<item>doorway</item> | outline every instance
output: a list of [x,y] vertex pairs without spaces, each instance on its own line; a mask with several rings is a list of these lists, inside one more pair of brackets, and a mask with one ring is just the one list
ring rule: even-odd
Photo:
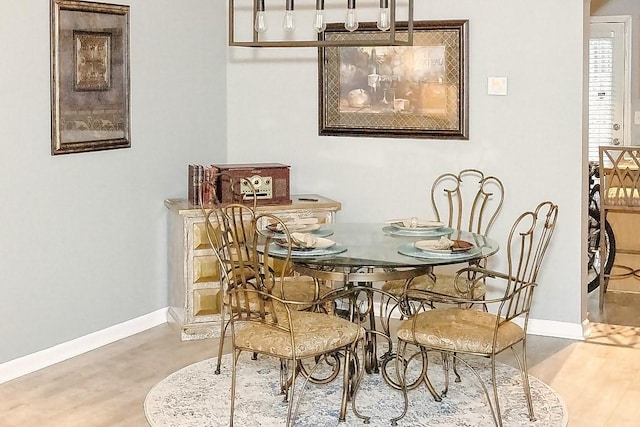
[[[631,129],[633,125],[631,107],[631,16],[592,16],[590,26],[589,55],[589,124],[588,128],[589,140],[588,161],[598,161],[598,146],[603,145],[632,145]],[[588,317],[590,321],[617,325],[640,326],[639,316],[640,308],[640,292],[617,291],[610,285],[606,295],[603,309],[599,310],[599,294],[597,290],[588,294],[587,303]]]

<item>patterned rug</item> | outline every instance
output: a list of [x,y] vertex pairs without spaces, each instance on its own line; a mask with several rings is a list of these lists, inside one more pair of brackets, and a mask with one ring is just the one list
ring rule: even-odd
[[[230,377],[230,355],[223,356],[221,375],[214,375],[216,359],[208,359],[186,367],[170,375],[152,388],[146,397],[144,407],[148,422],[154,427],[196,427],[229,426]],[[427,426],[450,427],[471,426],[486,427],[494,424],[484,393],[470,371],[460,366],[462,383],[450,382],[449,392],[440,402],[436,402],[423,385],[409,392],[409,407],[407,415],[399,422],[399,426]],[[251,361],[249,354],[242,354],[239,361],[234,425],[245,427],[278,427],[284,425],[287,406],[279,392],[279,361],[263,356]],[[519,373],[516,369],[500,363],[497,369],[501,409],[505,427],[543,426],[548,427],[566,427],[568,418],[567,410],[561,397],[547,385],[534,377],[530,377],[536,422],[529,421]],[[349,404],[346,423],[338,423],[342,381],[341,375],[331,383],[323,385],[308,384],[298,409],[295,425],[303,427],[334,426],[347,427],[364,426],[363,421],[354,415]],[[360,413],[371,416],[370,427],[389,426],[389,418],[399,414],[403,405],[401,393],[389,387],[380,374],[365,374],[356,402]],[[429,358],[429,375],[436,389],[442,391],[444,378],[442,367],[439,360]],[[488,367],[487,359],[474,358],[467,360],[475,367]],[[415,375],[419,368],[411,366],[408,370]],[[488,374],[488,368],[481,371]]]

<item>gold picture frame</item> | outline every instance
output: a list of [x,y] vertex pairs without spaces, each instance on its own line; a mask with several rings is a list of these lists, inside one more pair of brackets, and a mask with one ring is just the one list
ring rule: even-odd
[[130,81],[129,58],[129,6],[70,0],[51,0],[50,6],[51,18],[51,94],[52,128],[51,155],[55,155],[130,147]]
[[[414,46],[374,47],[319,47],[319,134],[337,136],[450,139],[468,140],[468,20],[448,20],[444,21],[418,21],[414,23]],[[340,24],[331,24],[320,37],[331,40],[353,37],[353,33],[348,32]],[[356,32],[367,34],[372,38],[379,37],[379,32],[374,23],[363,23]]]

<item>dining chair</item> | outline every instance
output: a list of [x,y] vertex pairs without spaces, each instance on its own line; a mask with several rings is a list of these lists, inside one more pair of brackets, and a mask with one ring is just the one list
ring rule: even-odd
[[[522,213],[513,224],[506,243],[507,272],[494,271],[478,266],[468,266],[457,272],[457,280],[488,281],[502,291],[499,297],[484,299],[490,310],[486,311],[467,306],[474,300],[457,297],[447,297],[427,290],[407,289],[403,294],[402,298],[417,305],[423,305],[433,300],[454,304],[427,310],[417,307],[412,316],[401,322],[397,330],[398,348],[396,367],[404,398],[403,414],[391,420],[393,425],[406,414],[408,407],[407,383],[402,366],[406,366],[416,357],[426,358],[428,352],[435,351],[448,355],[442,359],[445,369],[445,382],[442,396],[446,396],[449,385],[448,361],[450,357],[466,366],[475,376],[484,391],[496,425],[502,426],[499,399],[499,385],[496,381],[496,356],[508,349],[512,350],[519,368],[530,420],[535,421],[534,411],[529,383],[526,340],[529,315],[535,289],[538,285],[538,275],[556,225],[558,209],[554,203],[547,201],[541,203],[532,211]],[[493,393],[493,401],[479,373],[466,359],[474,356],[489,358]],[[412,355],[408,348],[418,349]]]
[[[475,169],[465,169],[457,173],[445,173],[437,177],[433,183],[430,192],[431,204],[437,220],[455,230],[464,230],[487,236],[496,220],[504,201],[504,187],[500,179],[494,176],[486,176],[482,171]],[[409,281],[390,281],[382,285],[383,290],[397,296],[402,294],[406,286],[416,289],[427,289],[440,294],[478,300],[483,299],[487,289],[484,282],[474,283],[474,287],[468,289],[466,281],[454,281],[456,275],[452,274],[431,272],[430,274],[419,276]],[[486,257],[474,262],[481,266],[486,266]]]
[[[640,149],[636,146],[600,146],[599,150],[600,202],[600,224],[607,224],[608,213],[615,212],[626,214],[640,214]],[[599,303],[600,310],[604,309],[605,296],[610,279],[620,279],[632,277],[640,278],[640,268],[634,268],[632,260],[626,257],[640,255],[640,249],[637,237],[630,239],[625,239],[624,233],[619,232],[619,236],[612,235],[617,240],[613,252],[614,261],[613,268],[616,274],[606,272],[604,268],[600,268],[599,277],[600,286]],[[608,237],[606,227],[602,226],[600,230],[599,242],[604,242],[600,246],[600,260],[606,260],[609,249],[605,243]]]
[[[217,202],[212,206],[201,206],[205,220],[205,233],[220,268],[220,284],[222,291],[221,328],[215,374],[220,374],[221,364],[229,316],[233,315],[232,310],[238,305],[229,300],[229,291],[238,286],[258,286],[252,256],[253,252],[249,245],[253,237],[251,225],[256,219],[257,200],[256,193],[250,181],[227,176],[219,180],[214,175],[205,184],[213,187],[215,183],[225,183],[230,186],[230,193],[238,203],[222,205]],[[306,302],[313,301],[332,290],[316,282],[311,277],[295,276],[289,267],[284,266],[277,260],[269,259],[274,269],[281,271],[283,277],[274,290],[278,296],[292,300]],[[239,189],[244,186],[251,189],[251,193],[242,194]],[[256,303],[252,301],[244,301],[248,308],[253,308]],[[296,307],[300,309],[312,307],[308,305]]]
[[[344,290],[337,290],[326,296],[316,296],[315,300],[289,300],[285,288],[281,286],[286,282],[286,269],[291,266],[293,240],[282,219],[270,214],[262,214],[250,219],[251,239],[247,246],[247,261],[242,268],[246,270],[251,280],[237,282],[231,278],[226,281],[234,286],[228,289],[231,316],[229,322],[233,354],[230,426],[233,426],[236,395],[236,380],[239,357],[243,351],[274,357],[280,360],[281,391],[288,403],[286,426],[293,425],[307,382],[327,383],[338,376],[332,374],[328,379],[317,380],[314,376],[318,367],[324,363],[336,372],[343,371],[343,384],[339,414],[339,421],[345,421],[348,401],[354,397],[363,372],[356,351],[364,335],[364,329],[358,324],[326,312],[323,308],[335,297],[343,297]],[[272,268],[270,252],[280,248],[279,256],[285,267],[279,271]],[[282,232],[275,233],[259,225],[264,223],[277,224]],[[297,399],[294,394],[298,377],[302,377]],[[367,417],[360,415],[352,402],[354,414],[367,421]],[[252,365],[242,365],[247,370]]]

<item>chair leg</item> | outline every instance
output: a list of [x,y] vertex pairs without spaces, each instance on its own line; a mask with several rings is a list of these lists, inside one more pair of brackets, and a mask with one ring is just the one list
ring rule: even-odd
[[[425,385],[430,393],[433,397],[435,401],[439,402],[443,400],[440,394],[438,394],[431,382],[428,375],[428,353],[425,347],[420,346],[419,348],[420,352],[419,353],[422,359],[423,367],[423,371],[421,377],[421,381],[425,383]],[[407,362],[407,366],[405,368],[405,373],[408,366],[411,361],[417,355],[413,355]]]
[[291,427],[293,424],[293,411],[294,395],[294,391],[296,384],[297,373],[297,369],[295,368],[296,362],[295,360],[292,361],[287,359],[285,362],[286,365],[292,364],[293,368],[291,371],[291,382],[289,387],[287,387],[286,398],[288,397],[288,409],[287,414],[286,427]]
[[339,414],[339,421],[343,423],[346,419],[346,412],[349,395],[351,373],[350,371],[352,355],[352,349],[348,347],[345,351],[345,360],[343,378],[343,389],[342,393],[341,406]]
[[407,344],[403,341],[399,341],[396,356],[396,368],[397,381],[400,386],[401,391],[403,396],[403,400],[404,404],[402,413],[398,416],[391,419],[390,420],[392,426],[397,426],[397,421],[401,419],[406,415],[408,408],[408,396],[406,380],[406,373],[407,365],[404,364],[404,355],[406,351]]
[[496,427],[502,427],[502,423],[499,408],[499,404],[497,398],[497,387],[495,379],[496,378],[495,371],[495,357],[490,355],[491,363],[491,378],[494,394],[494,403],[483,380],[477,371],[467,362],[462,358],[457,355],[457,353],[449,353],[452,357],[460,362],[473,373],[485,394],[486,399],[495,423]]
[[282,358],[280,361],[280,394],[284,395],[284,401],[287,402],[289,396],[288,391],[290,386],[291,386],[290,382],[288,365],[288,361]]
[[526,340],[522,342],[522,359],[521,361],[516,352],[514,347],[511,348],[517,362],[519,366],[522,378],[523,386],[524,393],[528,408],[529,418],[532,422],[536,421],[531,394],[529,378],[528,371],[528,367],[526,345]]
[[452,361],[452,365],[454,373],[456,378],[455,381],[456,383],[460,383],[461,382],[461,378],[459,373],[457,369],[457,365],[456,360],[458,360],[454,357]]
[[[450,360],[449,355],[448,353],[444,351],[440,353],[441,355],[444,374],[444,388],[442,392],[441,391],[441,396],[446,396],[449,386],[449,370]],[[453,358],[453,361],[455,365],[455,358]],[[457,371],[456,374],[457,376]]]
[[232,366],[231,387],[230,394],[231,392],[230,412],[230,416],[229,427],[233,427],[234,414],[235,404],[236,378],[237,364],[240,353],[240,351],[235,351],[233,355]]
[[[363,419],[364,424],[370,424],[370,417],[361,414],[358,410],[356,404],[356,400],[359,387],[364,374],[364,366],[359,362],[357,353],[358,347],[358,343],[354,343],[352,356],[350,365],[353,364],[353,370],[351,370],[351,366],[345,365],[345,369],[349,369],[350,374],[350,384],[349,395],[351,398],[352,410],[357,417]],[[362,350],[364,356],[364,345]]]
[[215,374],[219,375],[221,371],[221,362],[224,346],[224,342],[226,334],[226,330],[229,324],[229,323],[225,321],[225,311],[224,307],[221,314],[221,331],[219,340],[217,360]]
[[491,359],[491,379],[494,397],[495,411],[494,416],[494,420],[498,427],[502,427],[502,421],[500,408],[499,401],[496,378],[496,364],[495,355],[492,355],[490,359]]

